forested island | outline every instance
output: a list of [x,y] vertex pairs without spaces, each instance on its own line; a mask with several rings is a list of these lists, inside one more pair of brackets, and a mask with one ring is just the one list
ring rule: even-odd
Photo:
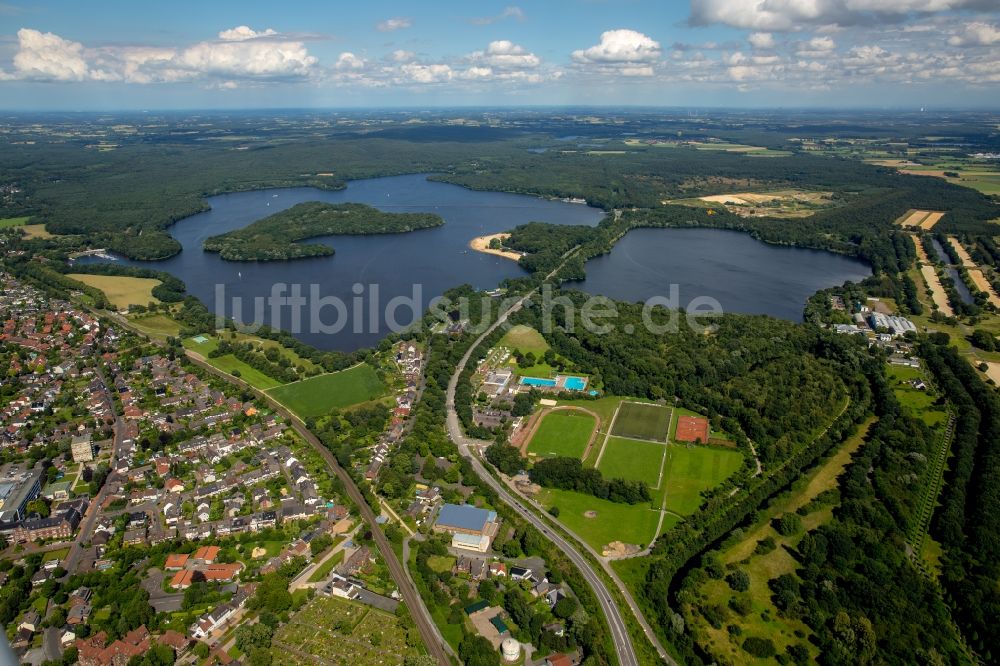
[[208,238],[203,246],[206,251],[219,253],[221,258],[232,261],[282,261],[308,257],[333,256],[334,248],[320,244],[303,244],[297,242],[305,239],[329,235],[357,235],[401,233],[444,225],[444,220],[436,215],[424,213],[387,213],[366,205],[353,203],[333,204],[318,202],[305,202],[260,220],[244,228]]

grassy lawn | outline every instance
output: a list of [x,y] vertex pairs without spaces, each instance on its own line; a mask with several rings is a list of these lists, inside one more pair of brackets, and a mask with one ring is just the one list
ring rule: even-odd
[[664,406],[627,402],[623,402],[620,408],[613,427],[612,434],[618,436],[651,440],[665,443],[670,426],[671,414],[670,409]]
[[428,557],[427,565],[436,573],[442,573],[446,571],[451,571],[454,566],[456,561],[455,557],[435,555]]
[[46,239],[53,238],[55,235],[47,231],[44,224],[39,224],[27,225],[28,224],[22,226],[23,231],[28,239]]
[[136,315],[129,316],[129,320],[132,326],[141,332],[151,337],[164,338],[178,335],[180,331],[180,326],[173,318],[161,313],[156,314]]
[[193,338],[189,338],[182,341],[183,346],[202,355],[210,365],[230,374],[237,370],[242,379],[258,389],[265,390],[282,386],[281,382],[268,376],[230,354],[213,358],[208,356],[219,345],[216,337],[203,336],[207,338],[205,342],[200,343]]
[[901,405],[930,426],[935,427],[947,421],[947,414],[942,408],[935,406],[938,396],[934,389],[919,390],[911,386],[909,382],[924,377],[919,369],[896,366],[890,366],[888,373],[893,390]]
[[523,325],[516,325],[509,330],[498,343],[498,346],[506,347],[517,350],[524,354],[531,352],[537,357],[541,356],[549,349],[549,345],[541,334],[535,329],[531,327]]
[[317,568],[309,578],[308,582],[313,583],[325,580],[330,574],[335,566],[344,560],[345,550],[340,550],[325,561]]
[[131,305],[146,305],[151,302],[160,303],[152,294],[152,289],[162,283],[157,279],[121,276],[70,273],[66,276],[102,291],[110,302],[117,308],[124,309]]
[[672,444],[668,446],[668,457],[664,474],[666,498],[666,509],[684,515],[689,515],[698,509],[702,502],[701,493],[718,485],[740,468],[743,463],[743,454],[736,450],[698,445],[690,447]]
[[[684,608],[685,617],[701,644],[717,657],[740,663],[753,661],[740,647],[743,638],[749,635],[772,639],[781,654],[791,645],[801,643],[809,649],[812,658],[816,659],[816,648],[807,640],[812,631],[800,620],[780,615],[771,600],[769,581],[783,574],[796,572],[797,563],[789,550],[797,545],[806,530],[814,529],[831,519],[833,507],[828,505],[814,509],[803,518],[804,531],[787,537],[780,535],[772,525],[771,520],[806,505],[821,494],[836,487],[838,479],[864,440],[865,434],[874,421],[872,417],[830,457],[794,484],[791,491],[776,498],[761,514],[762,520],[747,530],[744,538],[719,553],[723,565],[737,565],[750,575],[749,596],[752,610],[744,617],[727,608],[728,617],[725,624],[736,624],[742,630],[740,638],[731,637],[725,628],[716,629],[707,623],[696,608]],[[724,607],[735,594],[723,580],[708,580],[696,590],[697,606],[718,605]],[[773,538],[778,546],[773,550],[763,554],[754,553],[757,543],[768,537]]]
[[322,375],[285,385],[269,391],[270,395],[303,418],[321,416],[336,408],[342,408],[368,401],[384,395],[386,388],[372,367],[366,364],[361,364],[343,371]]
[[63,560],[69,554],[70,548],[66,547],[67,548],[56,549],[58,550],[49,551],[43,554],[43,563],[53,560]]
[[[581,493],[556,489],[543,489],[537,498],[545,507],[558,506],[560,511],[559,520],[588,543],[599,551],[608,543],[617,540],[629,543],[645,546],[653,539],[660,513],[653,510],[647,502],[633,505],[612,502]],[[588,517],[584,514],[591,511],[596,512],[595,517]]]
[[588,414],[575,411],[555,411],[545,416],[528,446],[528,453],[542,457],[561,456],[580,458],[583,453],[596,425],[594,418]]
[[606,479],[617,478],[644,482],[652,489],[658,486],[660,473],[668,447],[664,444],[612,437],[608,440],[598,468]]
[[4,228],[8,228],[17,226],[21,226],[27,223],[30,218],[28,217],[17,217],[13,218],[0,218],[0,229]]

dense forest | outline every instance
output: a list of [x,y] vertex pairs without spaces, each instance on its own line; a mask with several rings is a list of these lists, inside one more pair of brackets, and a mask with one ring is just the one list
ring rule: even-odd
[[281,261],[299,258],[333,255],[334,249],[326,245],[297,243],[303,239],[331,235],[359,235],[401,233],[443,225],[443,219],[436,215],[423,213],[387,213],[366,205],[353,203],[333,204],[318,202],[305,202],[255,222],[246,227],[206,239],[203,246],[206,251],[219,253],[222,258],[231,261]]
[[952,453],[940,507],[933,518],[932,533],[940,542],[945,552],[942,562],[942,579],[956,619],[972,646],[987,663],[996,663],[1000,658],[996,620],[1000,615],[1000,588],[996,585],[1000,577],[1000,398],[995,390],[984,383],[975,370],[953,347],[947,346],[946,336],[932,336],[921,348],[921,353],[934,377],[957,410]]
[[[794,187],[832,191],[843,204],[792,224],[768,218],[709,220],[747,230],[763,239],[847,251],[870,260],[877,267],[891,254],[871,231],[887,231],[894,220],[910,207],[949,211],[936,230],[979,236],[990,236],[986,221],[995,217],[988,197],[940,179],[901,175],[891,169],[799,151],[777,125],[725,130],[726,121],[703,124],[689,136],[703,135],[714,127],[723,135],[793,151],[787,156],[764,159],[742,154],[680,146],[670,148],[615,142],[626,152],[605,157],[578,150],[528,151],[528,146],[560,144],[550,132],[562,131],[559,123],[532,122],[533,130],[435,126],[385,128],[377,132],[332,130],[322,133],[289,122],[284,129],[254,127],[256,138],[234,148],[228,141],[207,139],[202,133],[247,135],[249,120],[217,119],[218,127],[207,131],[201,122],[189,126],[177,118],[132,140],[118,136],[121,145],[106,153],[87,149],[87,139],[57,141],[40,132],[31,143],[5,144],[0,154],[0,170],[20,193],[0,208],[3,216],[27,215],[53,233],[74,235],[77,246],[106,247],[135,259],[160,259],[177,253],[181,246],[166,232],[171,223],[207,208],[206,197],[221,193],[290,186],[342,189],[347,180],[405,173],[435,173],[434,178],[476,189],[515,192],[555,197],[584,197],[590,205],[606,209],[656,211],[672,200],[719,193]],[[690,124],[669,119],[636,118],[635,126],[649,132],[654,125],[673,128]],[[623,126],[576,127],[581,132],[622,136]],[[64,241],[31,241],[39,247]]]

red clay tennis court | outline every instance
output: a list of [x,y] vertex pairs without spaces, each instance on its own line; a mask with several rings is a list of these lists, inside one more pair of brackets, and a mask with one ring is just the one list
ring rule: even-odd
[[709,426],[708,419],[704,417],[679,416],[675,434],[675,440],[683,442],[696,442],[707,443],[709,438]]

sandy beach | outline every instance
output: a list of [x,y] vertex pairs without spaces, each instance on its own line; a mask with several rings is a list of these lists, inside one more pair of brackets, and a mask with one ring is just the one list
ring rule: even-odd
[[478,237],[471,240],[469,245],[473,250],[484,253],[499,256],[516,261],[522,256],[519,252],[492,249],[489,247],[490,243],[495,237],[502,241],[509,237],[510,233],[500,233]]

